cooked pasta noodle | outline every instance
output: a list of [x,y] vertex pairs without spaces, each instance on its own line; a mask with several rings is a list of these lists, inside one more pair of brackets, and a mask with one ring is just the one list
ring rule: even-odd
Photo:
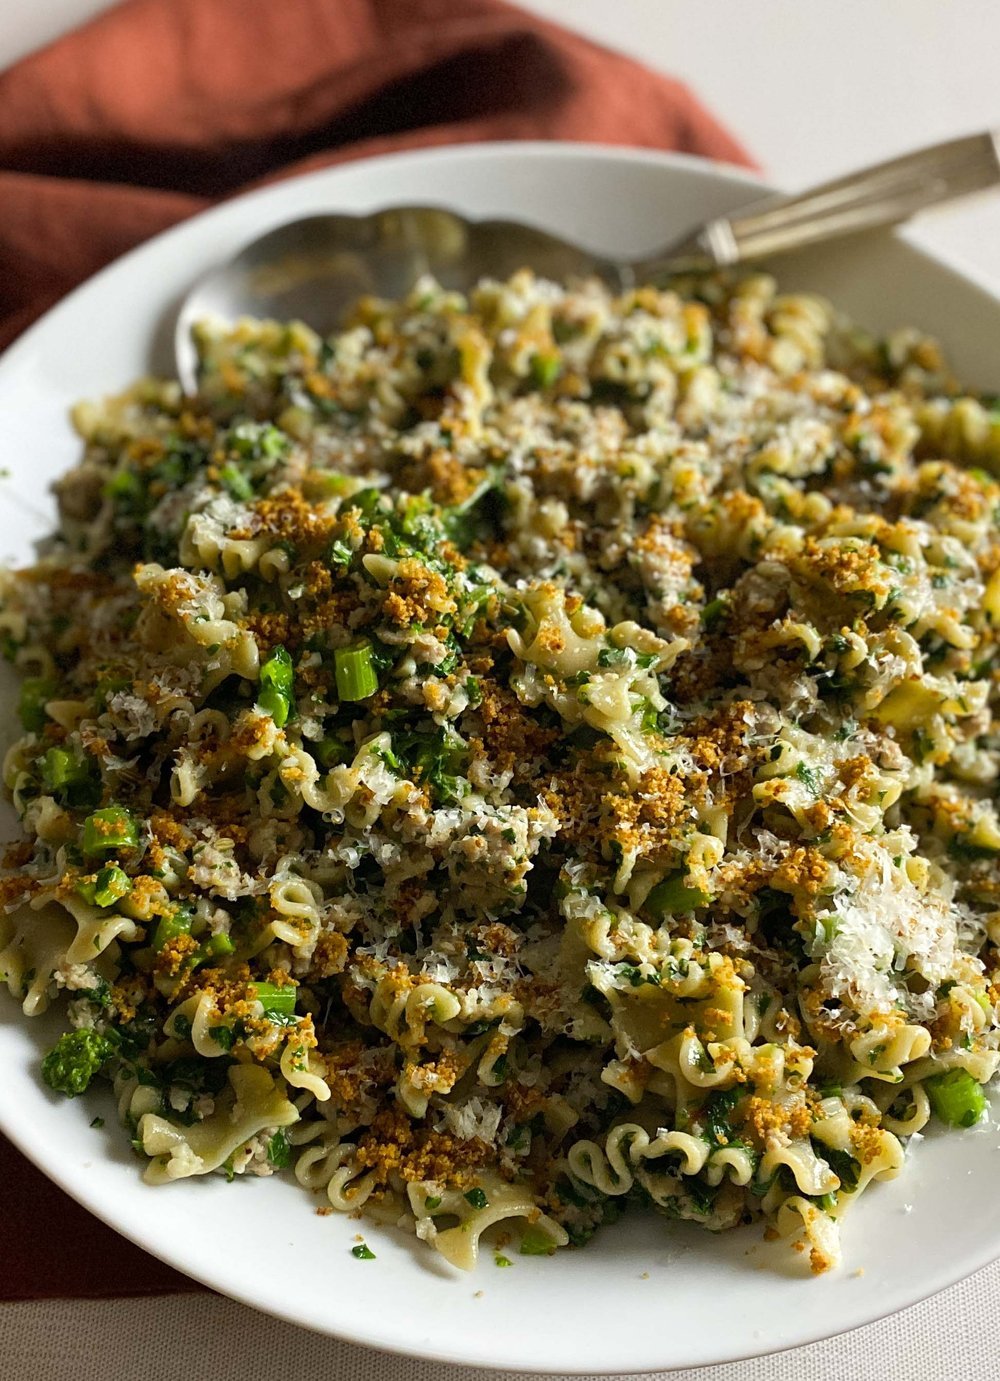
[[932,342],[906,331],[876,342],[815,296],[781,295],[767,275],[698,277],[613,295],[598,283],[555,286],[524,272],[461,297],[425,280],[401,303],[366,299],[327,341],[298,323],[200,324],[198,397],[156,380],[75,412],[84,462],[58,483],[59,526],[30,569],[0,572],[0,646],[22,678],[20,735],[5,751],[2,776],[23,824],[0,876],[0,977],[30,1017],[65,995],[70,1029],[42,1064],[51,1087],[78,1094],[97,1073],[114,1081],[120,1115],[155,1185],[189,1176],[291,1173],[329,1208],[403,1222],[456,1266],[470,1267],[499,1232],[537,1255],[582,1242],[628,1205],[720,1230],[763,1219],[821,1272],[839,1261],[838,1218],[858,1194],[901,1171],[908,1144],[933,1118],[971,1126],[1000,1060],[1000,816],[997,811],[1000,594],[1000,421],[993,403],[961,393]]

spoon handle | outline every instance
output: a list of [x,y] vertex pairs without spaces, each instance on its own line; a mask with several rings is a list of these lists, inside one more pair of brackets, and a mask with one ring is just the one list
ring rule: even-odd
[[726,217],[712,219],[682,241],[641,266],[643,272],[651,275],[687,258],[711,267],[724,267],[749,259],[757,259],[857,231],[900,223],[922,209],[991,187],[1000,181],[1000,132],[989,131],[941,143],[876,165],[792,196],[773,197]]

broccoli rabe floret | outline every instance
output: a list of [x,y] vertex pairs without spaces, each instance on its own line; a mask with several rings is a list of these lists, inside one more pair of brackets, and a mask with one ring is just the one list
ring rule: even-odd
[[49,1087],[68,1096],[77,1096],[85,1092],[93,1078],[115,1051],[115,1043],[108,1037],[89,1027],[64,1033],[43,1059],[41,1069],[43,1079]]

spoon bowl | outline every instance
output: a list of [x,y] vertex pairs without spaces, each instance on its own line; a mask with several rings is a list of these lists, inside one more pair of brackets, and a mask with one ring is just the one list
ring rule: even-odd
[[229,321],[245,316],[304,321],[324,336],[338,327],[347,308],[362,295],[393,297],[404,295],[422,275],[432,275],[444,288],[466,291],[483,277],[505,278],[527,264],[542,276],[559,279],[597,275],[615,286],[626,282],[628,270],[610,260],[573,245],[539,228],[508,220],[472,220],[446,208],[413,206],[388,209],[361,216],[342,214],[316,215],[283,224],[249,243],[231,259],[198,279],[181,306],[175,326],[175,350],[179,377],[186,392],[196,391],[197,357],[191,330],[197,320],[213,316]]

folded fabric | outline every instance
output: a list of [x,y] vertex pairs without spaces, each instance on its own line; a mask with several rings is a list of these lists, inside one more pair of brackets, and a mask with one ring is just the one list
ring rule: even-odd
[[584,140],[681,150],[730,161],[747,162],[741,146],[710,117],[681,84],[495,0],[254,0],[131,0],[0,75],[0,346],[77,283],[138,242],[203,208],[252,185],[309,169],[381,152],[463,141],[528,138]]
[[[0,1301],[58,1297],[90,1297],[144,1295],[202,1288],[112,1231],[65,1194],[23,1158],[7,1140],[0,1135],[0,1208],[5,1242],[0,1280]],[[99,1135],[95,1130],[95,1154],[101,1154]]]
[[[269,180],[363,156],[455,142],[528,138],[583,140],[685,151],[734,162],[749,162],[738,143],[712,119],[681,84],[496,0],[254,0],[129,0],[0,76],[0,346],[68,290],[133,245],[217,201]],[[6,1243],[0,1298],[149,1293],[193,1285],[112,1233],[50,1184],[0,1136],[0,1203]]]

